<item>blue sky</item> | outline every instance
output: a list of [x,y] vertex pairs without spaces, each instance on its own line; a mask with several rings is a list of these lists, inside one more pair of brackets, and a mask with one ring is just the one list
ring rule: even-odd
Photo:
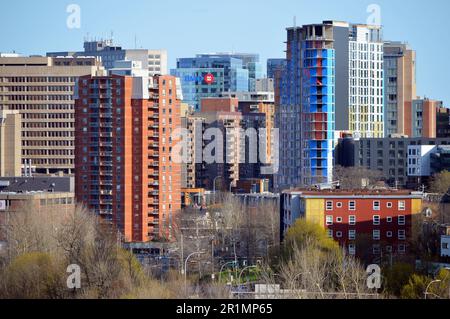
[[[199,53],[221,51],[258,52],[264,60],[271,57],[284,57],[285,27],[293,25],[293,17],[296,16],[298,25],[335,19],[364,24],[368,18],[367,7],[372,3],[380,5],[385,39],[407,41],[418,53],[418,94],[442,100],[450,107],[450,59],[448,59],[450,26],[448,17],[450,13],[450,0],[338,0],[150,0],[68,0],[14,0],[0,3],[0,51],[27,54],[44,54],[48,51],[81,50],[85,35],[107,38],[113,30],[115,41],[127,48],[135,48],[135,36],[139,48],[166,48],[169,53],[169,65],[173,67],[177,57],[186,57]],[[78,4],[81,9],[81,29],[69,29],[66,25],[68,14],[66,9],[69,4]]]

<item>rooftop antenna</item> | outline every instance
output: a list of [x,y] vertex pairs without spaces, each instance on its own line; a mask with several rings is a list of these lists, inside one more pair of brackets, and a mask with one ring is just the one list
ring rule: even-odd
[[135,45],[135,49],[137,49],[137,36],[135,33],[135,40],[134,38]]

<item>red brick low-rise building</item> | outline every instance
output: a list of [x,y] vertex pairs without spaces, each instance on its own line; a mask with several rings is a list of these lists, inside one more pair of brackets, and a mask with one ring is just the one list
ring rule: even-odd
[[409,241],[412,237],[414,216],[422,211],[422,193],[406,191],[372,190],[353,191],[349,192],[337,190],[290,190],[283,192],[281,199],[281,214],[282,236],[284,236],[289,228],[297,219],[302,218],[320,225],[327,230],[329,237],[339,242],[341,246],[345,247],[349,254],[357,255],[368,261],[377,261],[384,255],[402,255],[407,253]]

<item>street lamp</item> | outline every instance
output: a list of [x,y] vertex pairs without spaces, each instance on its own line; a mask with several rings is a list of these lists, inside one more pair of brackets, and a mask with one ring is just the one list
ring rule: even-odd
[[185,289],[186,294],[187,292],[187,265],[188,261],[192,256],[197,255],[203,254],[205,252],[199,251],[192,253],[186,258],[184,268],[184,273]]
[[221,283],[221,277],[222,277],[221,275],[224,268],[226,266],[230,264],[235,264],[235,263],[233,260],[232,262],[228,262],[223,265],[222,266],[219,273],[219,283]]
[[245,267],[240,273],[238,281],[239,285],[241,282],[241,277],[245,270],[254,268],[258,268],[258,266],[247,266],[249,267]]
[[442,281],[438,279],[438,280],[431,281],[427,286],[426,290],[425,291],[425,299],[427,299],[427,295],[429,294],[428,291],[430,287],[433,283],[438,283]]

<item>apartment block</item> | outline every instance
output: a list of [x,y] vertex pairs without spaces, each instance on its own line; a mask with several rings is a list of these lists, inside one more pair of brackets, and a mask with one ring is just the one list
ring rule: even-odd
[[408,242],[412,237],[414,216],[421,213],[423,194],[418,192],[383,190],[366,190],[347,192],[338,190],[324,191],[299,189],[286,191],[281,194],[281,226],[283,238],[290,227],[300,218],[319,225],[328,232],[328,236],[338,242],[349,254],[358,256],[367,262],[380,262],[383,256],[387,257],[403,255],[408,252]]
[[109,70],[115,68],[115,63],[118,61],[139,61],[142,69],[148,71],[148,76],[161,75],[168,75],[168,59],[166,50],[131,49],[125,49],[115,44],[111,38],[106,40],[92,41],[84,41],[84,51],[72,52],[68,51],[60,52],[51,52],[47,53],[47,57],[78,57],[83,56],[98,57],[106,69]]
[[19,111],[22,121],[21,133],[22,153],[22,165],[31,164],[35,173],[49,174],[62,172],[68,174],[74,174],[74,142],[75,138],[74,115],[75,111],[74,90],[75,83],[80,76],[102,74],[104,70],[97,58],[59,58],[55,59],[46,57],[2,57],[0,61],[0,109],[7,111]]
[[103,77],[82,76],[78,83],[76,99],[76,167],[80,173],[76,175],[76,199],[116,226],[124,236],[125,242],[144,243],[156,240],[161,241],[173,239],[172,221],[181,208],[181,165],[172,161],[172,149],[178,141],[171,138],[172,131],[181,126],[179,83],[176,78],[169,76],[156,76],[148,78],[112,75]]
[[410,128],[411,126],[411,137],[437,138],[437,111],[443,107],[442,102],[425,98],[423,99],[415,99],[412,103]]
[[414,188],[421,186],[414,184],[409,184],[408,167],[408,156],[410,148],[416,146],[438,146],[450,144],[450,139],[420,138],[397,137],[373,139],[355,139],[351,137],[340,139],[335,151],[335,164],[346,167],[362,167],[374,171],[379,171],[386,182],[389,186],[401,188],[403,187]]
[[22,174],[22,160],[21,117],[19,111],[10,111],[0,110],[0,177],[20,177]]
[[390,41],[384,43],[384,70],[385,92],[385,107],[384,111],[385,125],[385,136],[387,137],[394,134],[398,134],[412,136],[411,125],[410,127],[412,101],[417,98],[416,85],[416,52],[407,44],[399,42],[394,42]]

